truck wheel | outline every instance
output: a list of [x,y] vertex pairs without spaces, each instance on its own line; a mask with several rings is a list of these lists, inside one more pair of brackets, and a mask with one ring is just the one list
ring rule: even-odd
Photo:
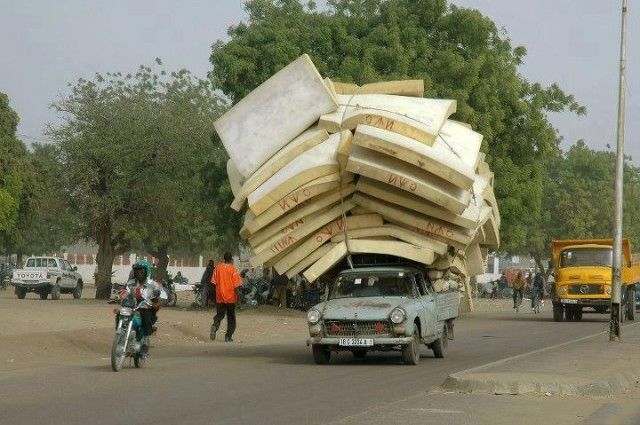
[[328,364],[330,360],[331,354],[330,350],[326,348],[320,344],[312,344],[312,348],[313,356],[315,363],[321,365]]
[[419,361],[420,357],[420,353],[419,349],[420,345],[420,340],[419,333],[417,327],[414,327],[414,331],[412,341],[408,344],[402,346],[402,359],[405,364],[410,365],[417,365]]
[[565,308],[564,314],[565,312],[565,320],[568,321],[573,321],[574,317],[574,312],[572,307],[568,306]]
[[77,284],[72,293],[74,299],[78,299],[81,298],[83,287],[83,286],[82,282],[78,281]]
[[16,288],[15,291],[15,293],[18,299],[24,299],[26,296],[27,291],[24,289],[20,288]]
[[39,293],[39,294],[41,300],[45,300],[47,299],[49,294],[48,292],[43,290],[43,291]]
[[445,324],[440,338],[433,343],[432,347],[434,354],[436,358],[443,358],[446,356],[448,345],[448,330],[446,324]]
[[563,309],[561,304],[553,304],[553,320],[557,322],[559,322],[563,321]]
[[59,300],[61,292],[60,293],[60,288],[57,282],[55,283],[51,289],[50,293],[51,295],[51,299],[54,300]]

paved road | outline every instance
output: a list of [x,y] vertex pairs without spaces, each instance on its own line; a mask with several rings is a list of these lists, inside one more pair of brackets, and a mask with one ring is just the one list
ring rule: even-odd
[[365,412],[383,404],[409,399],[442,383],[448,374],[453,372],[605,330],[607,325],[605,316],[585,314],[583,322],[554,323],[548,312],[541,315],[506,313],[474,314],[456,323],[456,340],[449,343],[449,353],[447,359],[436,359],[425,347],[419,366],[404,366],[396,353],[372,354],[364,362],[353,359],[349,352],[334,357],[330,366],[318,366],[313,363],[309,348],[300,339],[272,345],[251,346],[240,344],[213,343],[187,347],[155,348],[149,366],[141,370],[126,368],[120,373],[111,373],[108,361],[97,362],[93,360],[75,367],[49,368],[0,374],[0,424],[102,424],[127,423],[124,417],[134,415],[131,423],[142,424],[176,423],[187,424],[320,424],[334,422]]

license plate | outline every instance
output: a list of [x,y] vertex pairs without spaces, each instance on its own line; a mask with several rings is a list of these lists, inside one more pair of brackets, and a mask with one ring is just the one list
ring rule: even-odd
[[339,345],[342,346],[347,346],[368,347],[373,346],[373,339],[357,338],[340,338],[339,341]]
[[561,299],[561,303],[566,304],[577,304],[578,300],[574,299]]

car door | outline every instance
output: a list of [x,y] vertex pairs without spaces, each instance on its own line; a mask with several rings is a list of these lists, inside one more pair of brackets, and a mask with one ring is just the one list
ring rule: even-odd
[[64,288],[68,288],[70,287],[69,280],[69,271],[68,271],[64,260],[62,259],[57,259],[58,266],[60,270],[61,274],[60,283],[60,287]]
[[66,268],[66,273],[68,277],[68,281],[69,287],[73,288],[75,287],[77,282],[75,270],[74,272],[73,268],[67,260],[63,260]]
[[420,296],[423,301],[424,311],[423,309],[422,327],[424,336],[433,336],[436,332],[437,314],[435,298],[435,294],[428,285],[422,273],[417,273],[415,276],[417,286],[420,292]]

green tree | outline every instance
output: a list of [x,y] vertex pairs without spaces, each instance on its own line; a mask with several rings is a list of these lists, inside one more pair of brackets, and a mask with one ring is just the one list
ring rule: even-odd
[[585,110],[555,84],[548,87],[526,81],[517,71],[526,53],[525,47],[513,47],[492,21],[479,12],[448,5],[446,0],[330,0],[326,11],[316,11],[312,2],[305,6],[294,0],[251,0],[244,3],[249,16],[248,22],[229,28],[229,42],[218,41],[213,46],[210,60],[213,66],[209,77],[235,103],[280,69],[303,53],[310,55],[321,74],[340,81],[361,84],[380,80],[417,78],[425,80],[425,97],[456,98],[458,106],[454,118],[468,123],[484,136],[483,149],[496,178],[495,191],[503,217],[501,233],[503,252],[528,253],[530,239],[541,235],[533,227],[540,221],[544,172],[543,157],[557,149],[559,137],[547,119],[547,113],[568,110],[583,114]]
[[213,122],[223,108],[212,90],[210,82],[197,79],[185,70],[168,74],[164,71],[154,72],[151,67],[141,66],[134,75],[117,73],[97,74],[93,81],[81,79],[71,87],[71,93],[54,104],[54,108],[65,117],[64,123],[49,132],[60,148],[66,186],[83,227],[82,236],[94,239],[98,245],[96,276],[97,298],[109,297],[113,258],[129,249],[133,243],[143,243],[150,249],[158,250],[184,240],[184,215],[193,199],[191,186],[201,167],[217,150],[210,143]]
[[7,233],[12,232],[16,226],[26,171],[27,151],[26,146],[16,138],[16,131],[19,120],[16,112],[10,107],[8,96],[0,91],[0,233],[3,239],[7,239]]

